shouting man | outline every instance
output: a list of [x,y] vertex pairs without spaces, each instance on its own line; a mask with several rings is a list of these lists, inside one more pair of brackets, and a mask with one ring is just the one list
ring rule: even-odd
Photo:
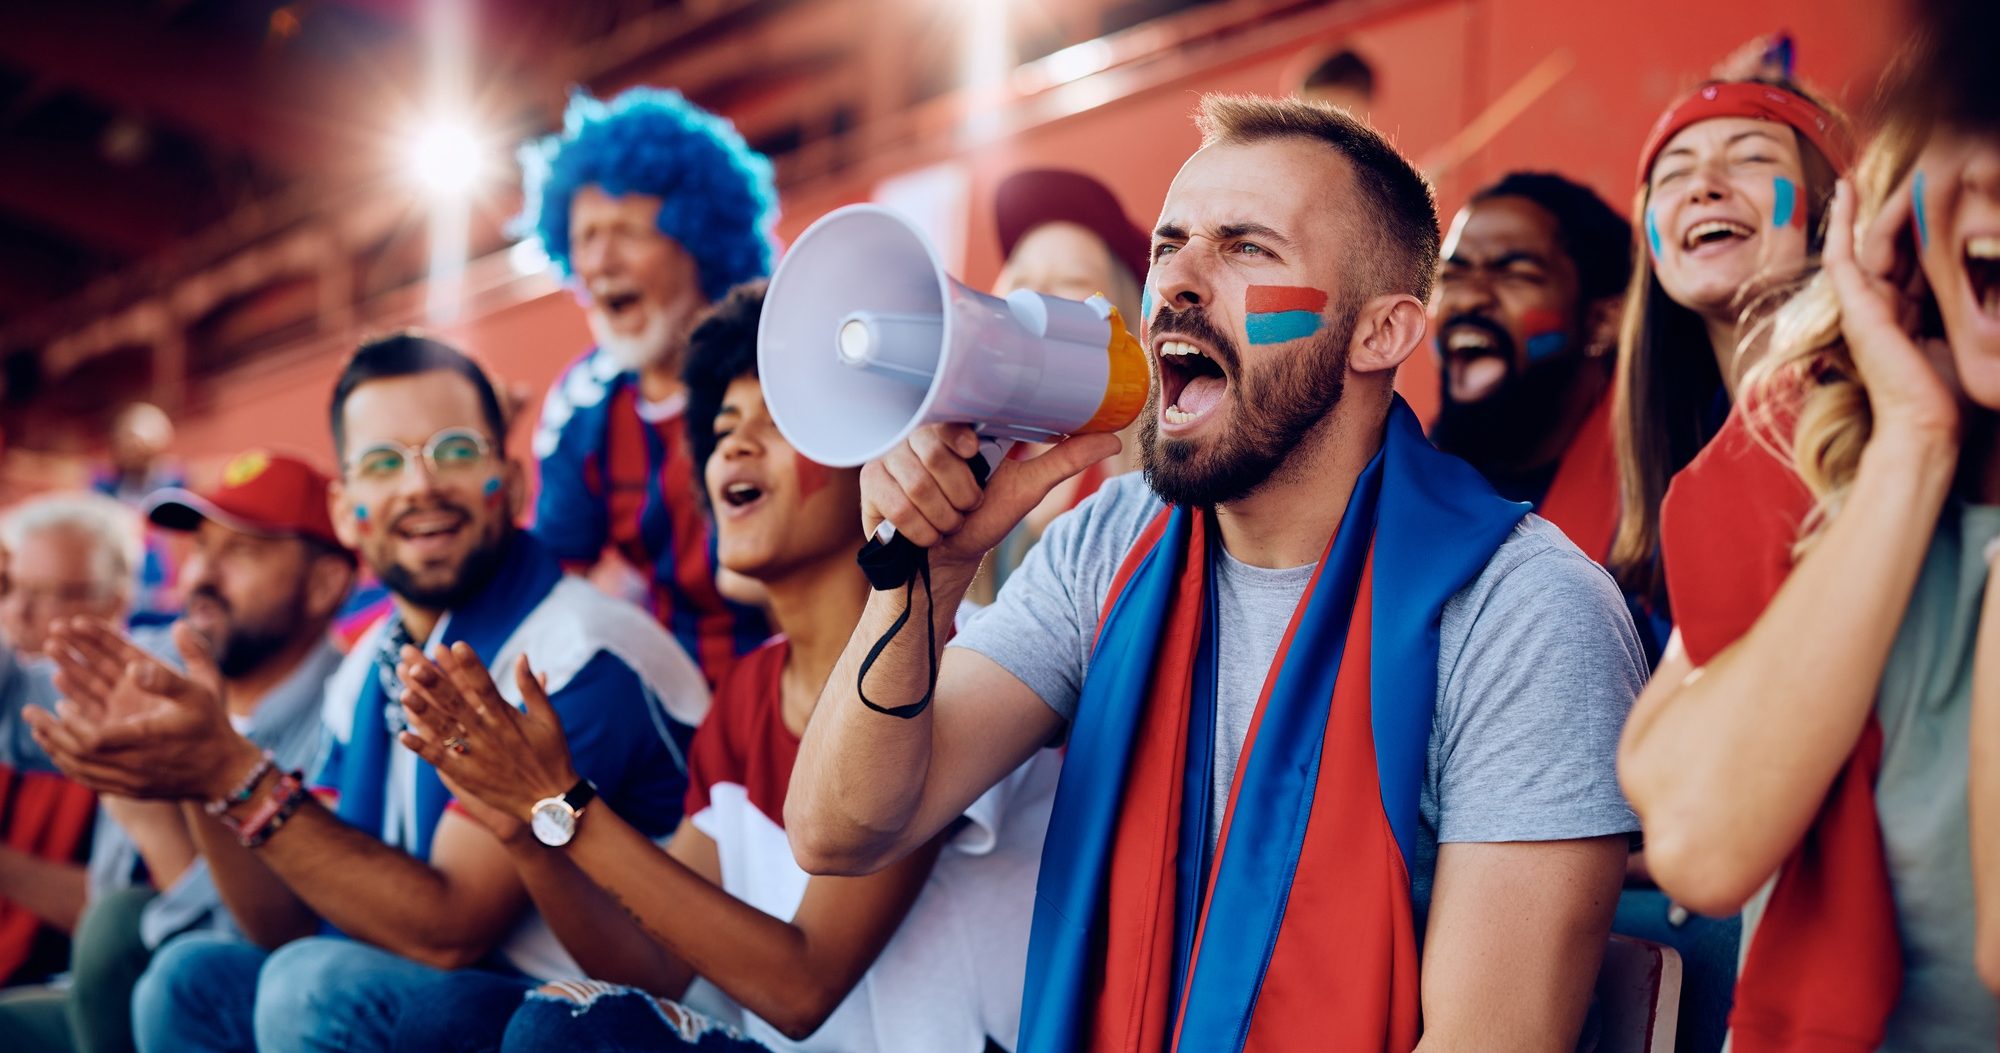
[[1642,680],[1643,656],[1613,583],[1554,528],[1497,495],[1472,467],[1433,448],[1392,390],[1395,368],[1421,345],[1439,238],[1429,185],[1380,135],[1337,108],[1299,101],[1209,96],[1198,116],[1205,143],[1174,179],[1153,237],[1148,330],[1156,383],[1140,433],[1145,476],[1121,476],[1053,526],[1000,596],[940,657],[897,619],[930,617],[941,640],[982,554],[1059,480],[1111,452],[1113,438],[1084,435],[996,471],[983,491],[965,463],[976,437],[966,426],[931,426],[863,472],[865,527],[884,519],[930,554],[930,588],[875,592],[805,736],[786,806],[787,830],[806,869],[824,873],[867,873],[925,844],[1035,749],[1066,735],[1069,751],[1039,879],[1020,1050],[1290,1048],[1305,1036],[1326,1049],[1567,1049],[1579,1033],[1636,823],[1615,783],[1617,731]]

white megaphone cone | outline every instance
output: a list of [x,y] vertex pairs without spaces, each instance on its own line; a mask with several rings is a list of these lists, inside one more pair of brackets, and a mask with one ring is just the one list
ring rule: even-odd
[[923,423],[972,423],[984,439],[1047,441],[1072,433],[1118,430],[1135,419],[1146,401],[1150,377],[1144,353],[1113,307],[1100,296],[1081,302],[1021,291],[1000,299],[970,289],[947,275],[925,237],[905,219],[878,206],[858,205],[835,210],[814,223],[788,251],[769,284],[760,321],[758,363],[765,400],[780,431],[801,454],[824,465],[849,468],[883,455]]

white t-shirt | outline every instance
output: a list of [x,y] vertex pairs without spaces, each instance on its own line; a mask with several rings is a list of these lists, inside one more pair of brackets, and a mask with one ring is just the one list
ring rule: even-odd
[[[817,1032],[796,1042],[746,1010],[742,1029],[746,1035],[780,1053],[980,1053],[989,1037],[1010,1049],[1016,1043],[1034,889],[1061,762],[1059,754],[1045,749],[973,803],[894,936],[859,983]],[[725,891],[769,915],[790,920],[800,907],[810,876],[796,864],[783,824],[784,797],[800,743],[783,724],[777,682],[785,646],[780,640],[743,659],[719,689],[712,710],[690,749],[690,790],[687,812],[694,826],[716,842]]]

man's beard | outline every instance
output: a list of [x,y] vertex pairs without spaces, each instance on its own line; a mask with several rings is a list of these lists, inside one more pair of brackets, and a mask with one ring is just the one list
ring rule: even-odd
[[[1513,369],[1490,395],[1473,403],[1451,399],[1448,364],[1440,370],[1441,396],[1439,413],[1430,430],[1430,439],[1441,450],[1456,455],[1487,472],[1521,472],[1543,467],[1529,462],[1547,444],[1549,429],[1560,423],[1573,385],[1590,360],[1579,354],[1562,354]],[[1491,323],[1480,326],[1501,342],[1496,351],[1510,363],[1518,360],[1512,336]],[[1454,317],[1440,331],[1465,320]]]
[[202,586],[193,595],[207,598],[224,614],[225,624],[220,640],[208,639],[218,670],[225,679],[237,679],[259,670],[296,641],[303,630],[307,615],[305,589],[300,587],[271,619],[262,624],[250,624],[236,619],[230,606],[217,590]]
[[480,543],[465,556],[452,580],[442,585],[426,586],[419,583],[414,573],[400,565],[390,562],[377,566],[371,560],[371,567],[384,586],[393,594],[420,608],[436,611],[454,610],[474,597],[489,583],[502,561],[513,530],[504,518],[495,518],[496,527],[482,537]]
[[597,346],[625,371],[640,371],[661,361],[671,352],[674,334],[673,320],[669,312],[655,308],[649,310],[645,327],[639,333],[627,336],[614,332],[598,310],[586,310],[587,319]]
[[373,571],[389,592],[427,611],[453,611],[480,593],[498,570],[512,531],[503,530],[483,538],[458,567],[458,574],[445,584],[428,587],[417,582],[415,575],[397,563]]
[[1342,397],[1348,345],[1356,322],[1354,306],[1343,302],[1335,306],[1333,324],[1323,328],[1305,347],[1276,356],[1272,364],[1255,371],[1245,370],[1236,343],[1211,324],[1202,308],[1176,312],[1161,307],[1148,329],[1149,344],[1178,333],[1205,343],[1231,380],[1224,405],[1209,412],[1230,412],[1217,437],[1205,443],[1159,436],[1159,419],[1164,390],[1157,373],[1139,429],[1144,477],[1167,503],[1205,509],[1245,498],[1264,485],[1311,433],[1326,422]]

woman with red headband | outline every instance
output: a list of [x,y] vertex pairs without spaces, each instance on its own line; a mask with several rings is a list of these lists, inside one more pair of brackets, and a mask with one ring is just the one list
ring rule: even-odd
[[1628,594],[1663,599],[1658,567],[1658,509],[1670,480],[1721,427],[1746,362],[1738,353],[1745,311],[1763,294],[1799,278],[1819,249],[1823,213],[1850,154],[1843,120],[1790,82],[1751,80],[1705,84],[1674,104],[1656,122],[1642,152],[1633,218],[1639,241],[1621,334],[1614,406],[1614,437],[1620,468],[1622,511],[1609,565]]
[[2000,552],[2000,69],[1990,58],[2000,13],[1981,0],[1916,64],[1928,89],[1908,92],[1832,204],[1821,272],[1774,315],[1767,355],[1746,377],[1742,404],[1713,442],[1674,482],[1663,509],[1664,567],[1679,630],[1624,732],[1620,778],[1645,826],[1653,875],[1680,902],[1707,913],[1744,912],[1745,947],[1731,1023],[1734,1053],[1993,1050],[2000,1036],[2000,749],[2000,586],[1989,565]]

